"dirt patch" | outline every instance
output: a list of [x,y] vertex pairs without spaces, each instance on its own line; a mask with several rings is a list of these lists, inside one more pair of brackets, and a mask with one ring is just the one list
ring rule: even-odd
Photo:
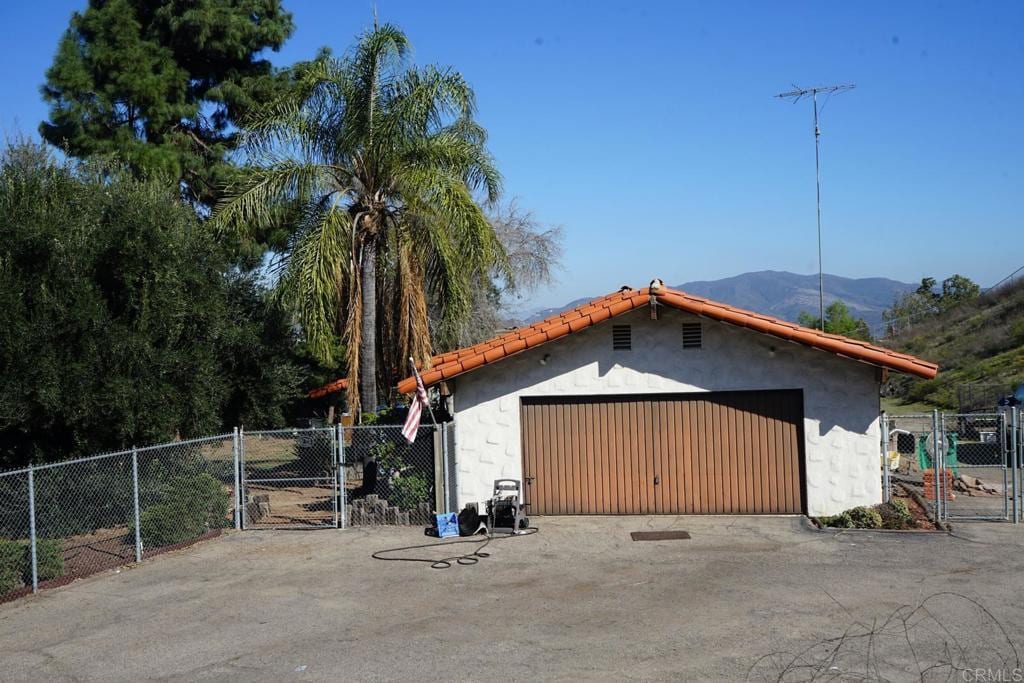
[[89,575],[103,570],[123,565],[135,561],[135,544],[134,537],[126,526],[112,529],[101,529],[89,534],[80,535],[63,539],[62,544],[62,552],[64,559],[65,576],[76,578]]
[[934,531],[938,529],[931,518],[928,510],[922,507],[916,498],[904,492],[894,490],[892,498],[902,500],[905,502],[913,518],[913,522],[916,529]]
[[248,484],[247,493],[254,496],[263,495],[268,496],[269,512],[257,519],[249,520],[247,526],[270,525],[332,526],[334,522],[333,486],[324,485],[302,486],[280,486]]
[[[38,582],[39,590],[64,586],[76,580],[102,572],[135,563],[135,544],[134,537],[126,526],[119,528],[98,530],[91,534],[85,534],[62,539],[62,552],[64,560],[64,572],[60,577]],[[222,529],[213,529],[195,538],[175,544],[144,550],[143,559],[187,547],[202,541],[217,537],[222,533]],[[32,585],[27,585],[0,596],[0,604],[32,594]]]

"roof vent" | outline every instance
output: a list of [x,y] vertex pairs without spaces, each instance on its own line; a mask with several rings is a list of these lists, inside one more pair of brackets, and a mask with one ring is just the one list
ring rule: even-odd
[[631,325],[612,325],[612,332],[613,350],[631,350]]
[[683,349],[698,349],[702,348],[702,323],[682,323],[682,345]]

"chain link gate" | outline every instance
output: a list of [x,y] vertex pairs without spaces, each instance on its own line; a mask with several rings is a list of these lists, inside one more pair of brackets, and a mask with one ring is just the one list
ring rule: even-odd
[[302,429],[270,430],[239,433],[240,528],[344,528],[348,526],[430,524],[436,510],[448,511],[450,504],[451,449],[450,424],[421,426],[412,444],[401,435],[401,425],[336,426]]
[[919,495],[930,507],[934,507],[925,489],[924,473],[930,466],[929,462],[934,458],[933,416],[928,414],[908,414],[904,415],[882,415],[882,469],[883,501],[889,501],[896,486],[903,486]]
[[1024,458],[1019,408],[991,413],[942,413],[935,411],[931,414],[883,416],[883,498],[888,501],[893,485],[900,484],[914,490],[928,502],[934,520],[960,520],[1019,521],[1022,513],[1021,481]]
[[340,526],[338,463],[336,429],[332,427],[240,432],[241,508],[241,528],[308,528]]
[[938,431],[940,448],[939,473],[936,482],[936,498],[939,502],[940,518],[948,520],[987,520],[1006,521],[1012,518],[1015,493],[1012,451],[1006,413],[953,414],[940,414]]

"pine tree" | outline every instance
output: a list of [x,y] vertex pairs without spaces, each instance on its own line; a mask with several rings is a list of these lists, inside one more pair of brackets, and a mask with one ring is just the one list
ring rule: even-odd
[[237,144],[236,122],[255,106],[276,96],[288,77],[259,55],[267,48],[277,50],[293,31],[292,15],[282,9],[280,0],[90,0],[88,8],[72,16],[69,28],[61,40],[41,93],[50,106],[49,120],[40,125],[41,136],[74,156],[109,155],[119,158],[139,174],[158,174],[178,179],[186,199],[211,207],[235,170],[228,157]]

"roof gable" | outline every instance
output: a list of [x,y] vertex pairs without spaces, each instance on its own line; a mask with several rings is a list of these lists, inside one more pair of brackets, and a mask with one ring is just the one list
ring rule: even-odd
[[[609,319],[650,304],[652,299],[651,287],[637,290],[625,289],[594,300],[526,327],[515,329],[470,347],[434,356],[422,376],[425,385],[429,386],[501,360],[507,357],[596,325]],[[713,320],[742,327],[862,362],[928,379],[934,378],[939,368],[936,364],[865,342],[808,328],[775,318],[736,308],[662,286],[654,288],[653,299],[660,304]],[[397,387],[401,393],[411,393],[415,388],[415,377],[406,377]]]

